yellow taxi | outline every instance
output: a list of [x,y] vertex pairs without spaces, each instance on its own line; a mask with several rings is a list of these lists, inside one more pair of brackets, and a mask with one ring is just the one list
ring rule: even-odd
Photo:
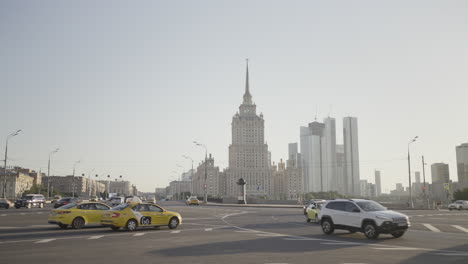
[[107,211],[111,208],[107,205],[102,203],[92,202],[85,202],[83,203],[71,203],[58,208],[51,211],[48,217],[48,224],[56,224],[63,229],[68,228],[66,227],[70,226],[75,229],[79,229],[85,226],[101,226],[101,219],[103,212]]
[[187,199],[186,202],[187,205],[199,205],[200,202],[199,201],[197,197],[191,197]]
[[181,215],[179,213],[168,211],[158,205],[150,203],[129,203],[131,204],[124,203],[113,208],[103,214],[101,222],[102,225],[111,227],[112,230],[119,230],[120,228],[124,228],[129,231],[134,231],[138,227],[146,227],[167,226],[171,229],[177,228],[182,221]]

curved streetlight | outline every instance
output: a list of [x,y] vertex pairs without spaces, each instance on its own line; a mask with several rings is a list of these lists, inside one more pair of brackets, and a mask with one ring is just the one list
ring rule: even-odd
[[51,156],[56,153],[60,150],[60,148],[56,148],[56,149],[52,151],[49,153],[48,164],[47,182],[47,197],[49,200],[50,196],[50,191],[49,193],[50,187],[50,180],[51,182],[50,173],[50,168]]
[[196,141],[193,141],[193,143],[197,146],[201,147],[205,149],[205,160],[204,165],[205,169],[204,186],[203,184],[204,190],[204,203],[207,203],[207,149],[206,145],[203,144]]
[[418,139],[418,136],[415,136],[413,139],[408,142],[408,168],[409,186],[409,201],[411,208],[414,208],[414,205],[412,197],[412,193],[411,176],[411,172],[410,155],[410,144],[414,142]]
[[192,197],[193,193],[193,165],[194,161],[191,157],[186,155],[182,155],[182,157],[191,161],[191,171],[190,186],[191,184],[190,189],[191,189],[190,192]]
[[4,167],[4,173],[3,194],[3,198],[6,198],[6,188],[7,170],[7,159],[8,147],[8,143],[9,139],[13,137],[18,135],[22,130],[17,130],[17,131],[13,133],[8,136],[7,136],[5,148],[5,152]]

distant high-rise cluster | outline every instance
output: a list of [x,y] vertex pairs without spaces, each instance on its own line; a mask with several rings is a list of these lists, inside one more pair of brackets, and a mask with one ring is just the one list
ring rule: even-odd
[[336,126],[334,118],[326,117],[322,123],[315,121],[311,123],[306,127],[300,127],[300,146],[302,157],[302,165],[304,176],[304,188],[305,192],[319,192],[336,191],[343,194],[350,195],[361,195],[360,188],[359,161],[357,118],[353,117],[345,117],[343,120],[343,131],[344,145],[336,145]]

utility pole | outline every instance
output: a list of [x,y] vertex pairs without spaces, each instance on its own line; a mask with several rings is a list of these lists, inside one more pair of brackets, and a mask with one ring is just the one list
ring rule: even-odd
[[6,196],[6,192],[7,168],[7,160],[8,146],[8,142],[10,138],[18,135],[21,130],[17,130],[17,131],[9,135],[6,140],[5,151],[4,168],[4,173],[3,194],[3,198],[7,198]]
[[409,185],[409,199],[410,207],[413,208],[414,208],[414,205],[412,197],[412,193],[411,176],[411,172],[410,155],[410,144],[414,142],[415,142],[418,137],[417,135],[415,138],[411,140],[408,144],[408,167]]
[[74,197],[75,193],[75,179],[74,181],[75,173],[75,169],[77,164],[80,163],[80,160],[79,160],[75,162],[73,168],[72,183],[72,197]]
[[50,191],[49,193],[50,187],[50,180],[51,182],[50,173],[50,167],[51,155],[58,152],[59,150],[59,148],[58,148],[53,151],[49,153],[48,165],[47,182],[47,199],[51,198],[50,197]]
[[427,198],[426,189],[425,172],[425,166],[426,164],[424,160],[424,156],[422,156],[422,160],[423,176],[423,196],[425,204],[427,201],[427,207],[429,210],[429,200]]

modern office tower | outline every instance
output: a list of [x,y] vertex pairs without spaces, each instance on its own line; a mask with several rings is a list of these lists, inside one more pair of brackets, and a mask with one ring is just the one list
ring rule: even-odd
[[232,143],[229,147],[229,166],[226,171],[226,188],[227,196],[232,197],[237,197],[238,193],[238,186],[236,183],[241,177],[247,182],[246,189],[247,195],[268,195],[271,187],[271,171],[269,161],[270,157],[267,145],[264,138],[264,123],[263,114],[257,115],[256,110],[256,105],[252,102],[252,98],[249,87],[249,71],[247,64],[245,92],[243,96],[243,101],[239,108],[239,112],[235,114],[232,120]]
[[336,124],[334,118],[328,117],[324,119],[324,123],[325,127],[323,132],[324,142],[323,154],[324,158],[324,179],[326,179],[326,191],[338,191],[338,184],[336,176],[336,168],[337,164],[336,155],[337,151],[336,150]]
[[375,170],[375,184],[376,192],[376,196],[380,196],[381,194],[381,172],[379,170]]
[[337,189],[338,193],[343,194],[347,193],[346,192],[345,179],[345,162],[344,149],[344,145],[336,145],[336,165],[337,163],[336,170],[336,177]]
[[421,182],[420,172],[416,171],[415,174],[415,182],[416,184],[420,184]]
[[353,117],[345,117],[343,120],[343,137],[344,141],[345,163],[345,179],[346,193],[344,194],[351,195],[361,195],[359,180],[360,180],[359,167],[359,158],[358,135],[357,118]]
[[324,155],[325,143],[324,135],[325,125],[315,121],[310,123],[308,127],[301,127],[301,150],[303,161],[302,167],[305,169],[304,180],[305,192],[319,192],[328,190],[328,181],[324,166],[326,165],[326,156]]
[[431,165],[431,171],[432,183],[449,183],[449,165],[444,163],[435,163]]
[[458,146],[456,148],[457,169],[458,181],[462,187],[468,187],[468,143],[465,143]]

